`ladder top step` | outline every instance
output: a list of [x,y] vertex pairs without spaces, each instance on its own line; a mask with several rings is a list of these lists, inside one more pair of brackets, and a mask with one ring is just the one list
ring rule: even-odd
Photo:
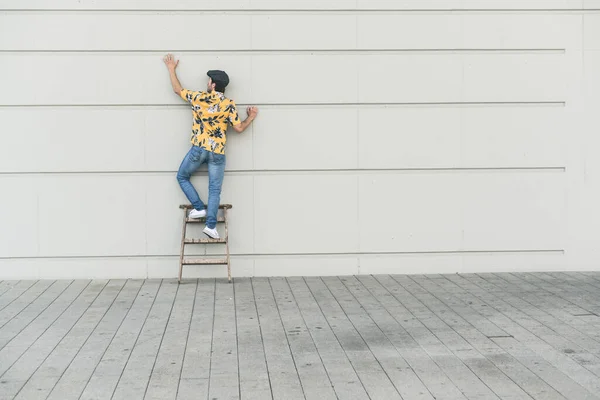
[[[232,205],[230,204],[221,204],[219,207],[219,209],[231,209],[232,207]],[[184,209],[189,209],[193,208],[191,204],[183,204],[179,206],[179,208]]]
[[[206,218],[202,217],[204,218],[198,218],[194,219],[190,218],[186,218],[186,222],[191,223],[196,223],[205,222],[206,220]],[[217,222],[223,222],[225,221],[224,217],[219,217],[221,216],[217,217]]]
[[185,244],[203,244],[222,243],[227,243],[227,238],[211,239],[213,238],[186,238],[184,241]]
[[220,265],[227,264],[227,259],[225,258],[203,258],[199,259],[184,259],[182,263],[184,265]]

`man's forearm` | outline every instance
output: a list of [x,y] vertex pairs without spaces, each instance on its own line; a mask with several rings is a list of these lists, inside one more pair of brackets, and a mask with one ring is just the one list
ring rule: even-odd
[[170,79],[172,86],[174,92],[178,94],[182,91],[182,87],[177,77],[176,72],[174,68],[169,68]]
[[243,132],[252,122],[254,119],[254,117],[250,116],[248,116],[245,120],[240,123],[238,130],[239,128],[239,133]]

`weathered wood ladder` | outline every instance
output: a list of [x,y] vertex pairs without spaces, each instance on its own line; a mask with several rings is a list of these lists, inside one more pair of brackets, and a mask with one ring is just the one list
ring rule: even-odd
[[[179,282],[181,282],[183,269],[183,265],[227,265],[228,280],[231,284],[231,276],[230,259],[228,235],[228,228],[227,211],[232,208],[232,204],[223,204],[218,207],[223,211],[223,215],[217,217],[217,222],[224,222],[225,236],[218,239],[206,238],[199,239],[186,237],[187,223],[196,223],[205,222],[206,218],[193,219],[188,217],[188,211],[193,207],[190,205],[182,205],[178,206],[183,210],[183,224],[181,244],[181,249],[179,267]],[[226,253],[224,258],[185,258],[185,246],[190,244],[225,244]]]

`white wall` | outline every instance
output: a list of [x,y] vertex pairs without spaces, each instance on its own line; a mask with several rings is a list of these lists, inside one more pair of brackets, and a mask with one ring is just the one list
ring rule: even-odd
[[[233,79],[226,93],[241,106],[259,105],[259,118],[242,136],[229,132],[227,170],[221,202],[232,203],[230,231],[233,276],[422,273],[598,269],[600,213],[594,212],[600,198],[596,107],[600,101],[600,0],[344,0],[314,1],[234,0],[230,1],[0,0],[0,278],[111,277],[173,277],[177,275],[181,220],[178,205],[186,201],[174,176],[188,148],[191,111],[171,90],[162,56],[171,51],[181,60],[178,70],[183,86],[196,90],[205,87],[207,69],[225,69]],[[186,267],[185,276],[225,276],[224,267]],[[206,175],[202,172],[192,179],[206,200]]]

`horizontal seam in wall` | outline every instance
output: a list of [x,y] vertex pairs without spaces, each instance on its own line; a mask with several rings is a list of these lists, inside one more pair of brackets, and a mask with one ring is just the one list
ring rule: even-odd
[[0,12],[13,13],[37,13],[41,12],[50,13],[120,13],[153,14],[159,13],[170,14],[188,13],[205,14],[232,14],[236,15],[269,13],[280,14],[312,14],[316,13],[323,14],[378,14],[382,13],[388,14],[408,14],[417,13],[434,14],[507,13],[577,13],[591,13],[600,12],[599,8],[580,8],[499,8],[491,9],[479,8],[462,8],[407,9],[373,8],[366,9],[358,8],[343,8],[315,9],[311,8],[301,9],[270,9],[266,8],[246,9],[196,9],[192,8],[168,9],[156,9],[114,8],[108,9],[96,8],[76,9],[72,8],[54,9],[33,8],[29,9],[21,8],[0,8]]
[[[524,254],[533,254],[538,255],[543,253],[552,254],[564,254],[564,249],[526,249],[524,250],[475,250],[453,251],[407,251],[385,252],[326,252],[320,253],[316,252],[312,253],[258,253],[254,254],[248,253],[231,253],[231,257],[243,258],[246,257],[271,258],[286,257],[311,257],[368,256],[412,255],[472,255],[501,254],[505,255]],[[120,259],[143,258],[167,258],[180,257],[177,254],[165,255],[129,255],[107,256],[46,256],[24,257],[0,257],[0,260],[8,260],[65,259]],[[223,254],[203,254],[201,255],[187,255],[188,258],[199,257],[208,258],[213,257],[218,258]]]
[[[226,170],[225,173],[235,175],[254,175],[258,174],[271,175],[291,173],[347,174],[360,174],[401,172],[414,173],[422,172],[426,173],[431,172],[537,172],[566,172],[566,166],[538,166],[534,167],[460,167],[454,168],[450,167],[446,168],[390,168],[336,169],[265,169],[243,170]],[[48,171],[44,172],[36,171],[28,171],[6,172],[0,171],[0,176],[42,175],[135,175],[164,174],[175,174],[177,170],[169,170],[167,171]],[[202,170],[197,173],[198,176],[206,175],[206,171]]]
[[213,53],[221,55],[224,54],[244,54],[248,55],[267,54],[271,55],[284,54],[310,54],[317,53],[323,55],[358,54],[381,55],[394,54],[418,54],[429,53],[442,55],[450,53],[461,54],[481,54],[498,53],[517,54],[521,53],[562,54],[566,53],[566,48],[469,48],[460,49],[452,48],[376,49],[349,49],[238,49],[220,50],[164,49],[165,50],[157,49],[148,50],[138,49],[101,49],[97,50],[81,49],[0,49],[0,53],[8,54],[12,53],[19,54],[67,54],[71,55],[76,54],[121,54],[125,53],[140,54],[188,53],[196,53],[205,55]]
[[[350,102],[344,103],[243,103],[237,103],[238,106],[253,106],[271,108],[300,107],[335,107],[339,108],[350,107],[450,107],[510,106],[553,106],[564,107],[567,101],[559,100],[553,100],[551,101],[482,101],[460,102],[372,102],[354,103]],[[175,108],[190,109],[189,105],[185,104],[33,104],[29,105],[25,104],[0,104],[0,109],[5,108]]]

